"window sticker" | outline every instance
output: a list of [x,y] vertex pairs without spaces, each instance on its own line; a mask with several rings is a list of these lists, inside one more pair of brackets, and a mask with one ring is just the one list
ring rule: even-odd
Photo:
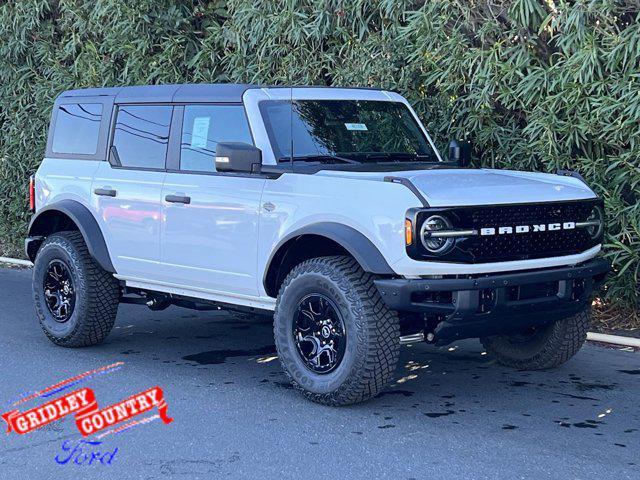
[[195,117],[193,123],[191,143],[191,148],[206,148],[210,121],[210,117]]
[[366,124],[362,123],[345,123],[345,126],[347,130],[354,131],[366,131],[368,130]]

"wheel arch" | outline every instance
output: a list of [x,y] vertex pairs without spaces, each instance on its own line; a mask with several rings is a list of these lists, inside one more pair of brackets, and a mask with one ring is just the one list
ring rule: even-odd
[[305,260],[321,256],[340,255],[348,255],[354,258],[366,272],[383,275],[391,275],[395,274],[377,247],[363,234],[350,226],[329,222],[323,222],[309,225],[288,234],[278,243],[267,263],[263,280],[263,285],[267,294],[272,297],[276,297],[280,286],[289,272],[299,263]]
[[28,237],[25,243],[25,252],[30,260],[34,261],[40,245],[47,236],[60,231],[76,230],[81,233],[90,254],[103,269],[111,273],[116,273],[111,260],[103,234],[97,221],[89,209],[79,202],[74,200],[66,199],[51,204],[44,207],[35,214],[31,220],[28,231]]

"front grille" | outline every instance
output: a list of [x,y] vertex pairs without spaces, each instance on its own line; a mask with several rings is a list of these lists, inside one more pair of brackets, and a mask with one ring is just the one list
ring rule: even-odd
[[[594,243],[586,229],[581,228],[566,230],[507,234],[499,235],[470,237],[462,248],[468,251],[474,262],[501,261],[575,254],[590,248]],[[588,202],[575,202],[478,207],[464,213],[460,211],[460,219],[471,228],[478,229],[492,227],[541,224],[586,221],[595,202]]]
[[[417,209],[408,213],[418,233],[423,221],[429,216],[437,213],[448,217],[455,229],[480,231],[484,228],[495,228],[496,235],[476,235],[456,239],[454,247],[447,253],[439,256],[431,254],[419,245],[419,242],[407,247],[407,252],[411,258],[422,260],[432,260],[461,263],[478,263],[521,260],[568,255],[582,252],[602,242],[601,238],[592,239],[586,228],[551,230],[534,232],[532,226],[542,224],[546,226],[552,223],[579,222],[586,221],[595,205],[602,205],[602,201],[598,199],[587,200],[526,204]],[[515,233],[515,226],[530,226],[532,231],[524,233]],[[513,227],[514,233],[501,234],[497,231],[501,227]]]

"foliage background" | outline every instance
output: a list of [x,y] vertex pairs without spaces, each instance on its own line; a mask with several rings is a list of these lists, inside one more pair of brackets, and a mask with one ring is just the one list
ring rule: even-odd
[[607,255],[613,260],[617,275],[608,283],[607,297],[625,306],[638,306],[638,280],[640,265],[640,166],[640,0],[445,0],[422,2],[403,0],[226,0],[202,1],[135,0],[5,0],[0,6],[0,253],[19,255],[28,219],[26,178],[36,170],[43,154],[52,99],[63,90],[79,87],[184,82],[241,82],[373,86],[399,91],[410,99],[442,148],[453,137],[465,137],[472,141],[478,161],[483,166],[549,171],[564,168],[577,169],[606,201],[608,216]]

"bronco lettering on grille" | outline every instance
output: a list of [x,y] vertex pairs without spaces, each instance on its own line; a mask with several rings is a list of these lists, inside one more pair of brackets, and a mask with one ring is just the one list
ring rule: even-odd
[[539,232],[552,231],[569,230],[577,228],[575,222],[566,222],[562,223],[555,223],[541,224],[525,225],[490,227],[480,228],[480,236],[486,236],[510,234],[517,234],[533,232],[534,233]]

